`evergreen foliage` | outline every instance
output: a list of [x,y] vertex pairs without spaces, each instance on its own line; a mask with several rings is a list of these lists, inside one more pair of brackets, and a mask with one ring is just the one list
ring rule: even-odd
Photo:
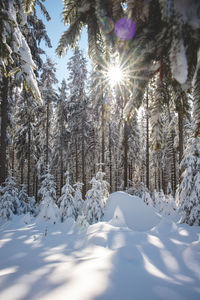
[[0,191],[1,192],[0,203],[0,218],[4,220],[11,219],[13,214],[20,214],[21,212],[20,206],[21,204],[18,197],[19,196],[19,192],[17,188],[16,187],[16,183],[14,178],[10,175],[9,175]]
[[70,184],[70,180],[69,171],[66,171],[65,175],[66,179],[66,182],[62,189],[62,194],[60,198],[59,197],[58,202],[60,209],[61,217],[61,221],[64,222],[67,218],[71,218],[75,219],[77,215],[76,209],[76,205],[73,194],[74,194],[74,190],[72,186]]
[[85,213],[88,221],[90,225],[91,224],[95,223],[100,221],[103,215],[103,208],[102,193],[99,183],[97,179],[93,177],[89,184],[93,185],[91,189],[87,191],[86,196]]
[[42,176],[42,185],[38,193],[41,198],[40,209],[38,216],[37,215],[38,220],[49,221],[55,223],[59,221],[60,219],[60,215],[59,210],[56,204],[56,184],[53,177],[50,173],[49,169],[47,169],[47,173]]
[[183,214],[181,221],[189,224],[190,225],[200,225],[200,200],[199,202],[200,196],[200,171],[199,173],[200,165],[200,138],[193,138],[189,142],[184,154],[184,157],[182,161],[180,166],[183,170],[182,177],[182,181],[180,185],[179,191],[178,204],[180,209]]

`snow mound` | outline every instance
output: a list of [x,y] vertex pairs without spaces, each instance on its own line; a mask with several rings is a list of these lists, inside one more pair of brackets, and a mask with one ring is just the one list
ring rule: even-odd
[[160,222],[161,218],[152,207],[148,206],[143,202],[141,198],[129,195],[123,192],[116,192],[111,194],[108,200],[103,218],[103,221],[109,222],[111,225],[119,227],[128,227],[131,229],[138,231],[144,231],[149,230],[155,226]]

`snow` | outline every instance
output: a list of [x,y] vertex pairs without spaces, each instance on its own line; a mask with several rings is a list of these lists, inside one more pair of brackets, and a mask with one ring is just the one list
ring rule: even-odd
[[[17,216],[0,227],[0,299],[12,300],[39,299],[57,300],[61,299],[78,300],[119,300],[160,299],[169,300],[200,299],[200,231],[198,226],[191,227],[186,224],[177,224],[168,217],[161,218],[148,206],[143,205],[142,200],[120,192],[111,195],[108,202],[104,218],[108,220],[91,225],[80,231],[75,222],[68,222],[52,224],[48,222],[35,223],[34,217],[29,224],[24,224],[24,217]],[[120,211],[121,226],[112,224],[113,218]],[[128,220],[132,213],[133,220]]]
[[182,39],[177,43],[175,40],[172,44],[170,56],[171,65],[171,69],[172,75],[180,84],[184,84],[186,82],[188,74],[188,68],[186,55],[183,39]]
[[117,192],[112,194],[109,198],[108,204],[105,210],[103,220],[109,222],[113,225],[117,225],[121,226],[122,224],[126,224],[130,228],[137,231],[144,231],[148,230],[152,228],[160,222],[160,217],[152,207],[148,207],[142,200],[142,199],[138,197],[134,197],[123,192]]

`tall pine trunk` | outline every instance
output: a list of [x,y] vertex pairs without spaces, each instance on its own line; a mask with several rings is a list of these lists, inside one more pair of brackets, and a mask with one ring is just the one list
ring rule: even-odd
[[83,184],[82,195],[83,199],[85,198],[86,192],[86,181],[85,166],[85,144],[84,129],[84,123],[83,121],[82,128],[82,147],[81,151],[82,155],[82,182],[84,185]]
[[[178,110],[178,122],[179,138],[179,167],[183,157],[183,140],[184,139],[183,136],[183,118],[184,112],[183,114],[183,109],[182,105],[181,105]],[[179,183],[181,179],[181,173],[182,173],[180,169],[179,172]]]
[[3,74],[2,86],[3,84],[1,96],[2,94],[1,101],[1,143],[0,156],[0,184],[4,183],[7,176],[7,159],[6,155],[7,149],[7,136],[8,116],[8,95],[9,79],[5,76]]
[[60,159],[60,190],[59,191],[61,197],[61,195],[63,184],[63,149],[61,144]]
[[46,167],[48,167],[49,163],[49,102],[47,102],[46,113]]
[[79,174],[79,169],[78,154],[78,145],[77,132],[75,135],[75,178],[76,182],[78,182]]
[[15,166],[15,149],[13,144],[12,149],[12,176],[15,176],[15,170],[14,172]]
[[149,190],[149,103],[148,94],[148,90],[147,88],[146,104],[146,186]]
[[128,126],[127,121],[124,121],[124,189],[125,191],[128,185]]
[[30,125],[29,123],[28,132],[28,159],[27,164],[28,162],[27,170],[28,168],[27,173],[27,192],[30,197],[30,182],[31,166],[31,130]]
[[105,172],[105,113],[104,102],[102,105],[102,114],[101,118],[102,116],[101,125],[102,141],[102,154],[101,158],[102,168],[102,172]]
[[110,183],[110,193],[112,193],[112,146],[111,131],[111,125],[109,121],[109,165],[110,177],[110,181],[109,179]]
[[21,167],[21,171],[20,169],[21,173],[21,180],[20,181],[22,185],[24,182],[24,163],[22,158]]

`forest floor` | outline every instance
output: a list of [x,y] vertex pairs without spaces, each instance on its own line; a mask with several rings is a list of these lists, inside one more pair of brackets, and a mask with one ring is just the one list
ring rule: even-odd
[[13,220],[3,224],[0,228],[0,300],[30,300],[35,299],[62,300],[141,300],[145,299],[184,300],[200,299],[200,227],[191,227],[186,224],[177,224],[178,216],[165,217],[158,215],[151,207],[145,206],[141,199],[120,192],[111,195],[105,212],[104,221],[90,226],[85,229],[71,223],[49,224],[20,216],[15,216]]

